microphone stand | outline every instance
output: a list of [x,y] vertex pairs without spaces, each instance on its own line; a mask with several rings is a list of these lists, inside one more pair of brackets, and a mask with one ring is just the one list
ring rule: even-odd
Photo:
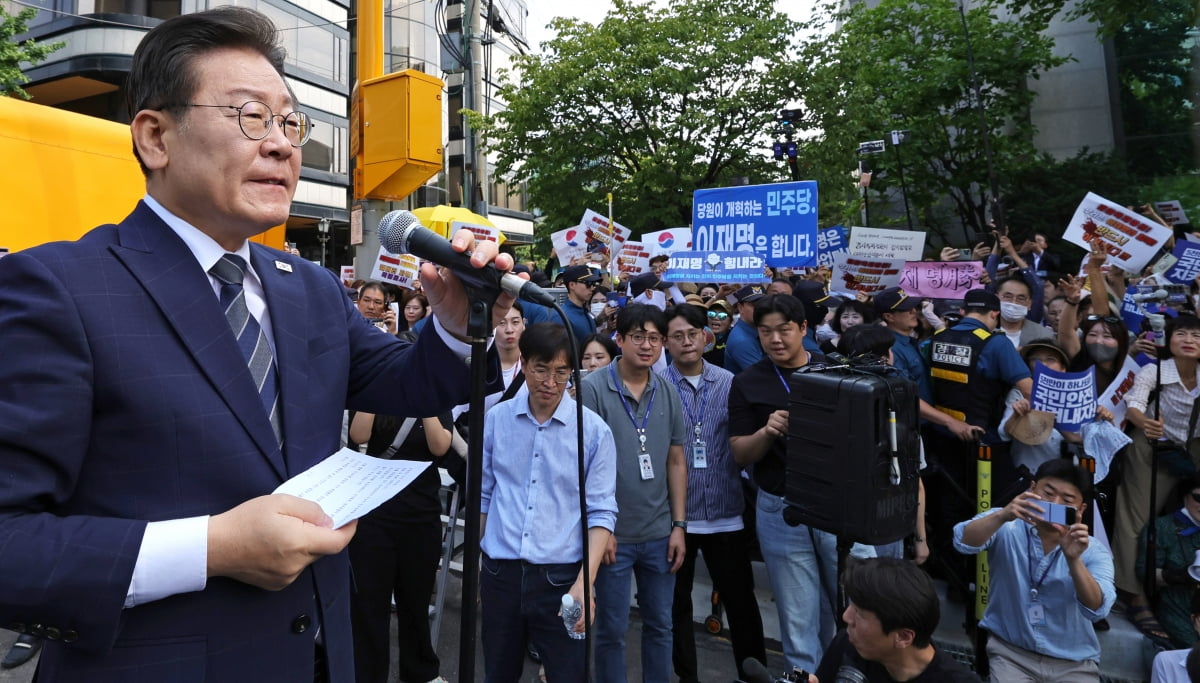
[[477,618],[476,598],[479,591],[480,535],[482,460],[482,441],[485,414],[484,403],[487,380],[487,340],[492,328],[491,312],[497,298],[498,289],[486,289],[463,284],[469,300],[469,313],[467,329],[471,348],[470,374],[471,388],[468,418],[469,439],[465,488],[466,506],[460,632],[459,680],[468,683],[474,682],[476,647]]

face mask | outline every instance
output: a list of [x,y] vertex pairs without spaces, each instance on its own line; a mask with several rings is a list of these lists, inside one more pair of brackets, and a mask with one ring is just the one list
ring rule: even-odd
[[603,311],[606,306],[606,302],[594,302],[590,304],[590,312],[592,316],[599,316]]
[[1001,302],[1001,317],[1004,321],[1012,323],[1018,322],[1024,319],[1028,312],[1028,307],[1018,304],[1007,302]]
[[1090,356],[1097,362],[1109,362],[1115,359],[1119,350],[1117,346],[1110,346],[1099,343],[1087,343],[1086,347]]

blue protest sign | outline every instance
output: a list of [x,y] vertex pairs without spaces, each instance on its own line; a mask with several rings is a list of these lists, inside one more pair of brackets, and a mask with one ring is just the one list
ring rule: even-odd
[[815,265],[817,260],[817,223],[818,195],[816,181],[795,182],[696,190],[693,199],[693,248],[699,252],[751,250],[773,267],[806,267]]
[[762,283],[765,279],[764,270],[765,262],[760,256],[748,251],[682,251],[671,254],[663,279],[668,282]]
[[846,252],[848,246],[845,227],[838,225],[819,231],[817,235],[817,265],[832,268],[836,253]]
[[1031,404],[1033,409],[1055,414],[1055,428],[1067,432],[1079,432],[1083,424],[1094,421],[1097,402],[1094,366],[1083,372],[1056,372],[1037,362],[1034,369],[1032,399]]
[[1166,279],[1174,283],[1188,284],[1200,274],[1200,244],[1179,239],[1173,252],[1173,256],[1177,259],[1176,263],[1162,275]]

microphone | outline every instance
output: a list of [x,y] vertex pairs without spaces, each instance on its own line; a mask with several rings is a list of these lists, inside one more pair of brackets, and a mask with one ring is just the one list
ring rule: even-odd
[[423,226],[415,215],[405,210],[395,210],[386,214],[379,223],[378,234],[380,244],[391,253],[408,253],[448,268],[469,287],[490,291],[504,291],[524,301],[551,307],[557,305],[555,298],[533,283],[510,273],[501,274],[492,263],[481,269],[471,265],[468,254],[454,251],[449,241]]
[[1169,299],[1169,292],[1164,289],[1159,289],[1152,292],[1137,294],[1133,295],[1132,299],[1136,303],[1142,303],[1150,301],[1163,301]]
[[746,676],[746,683],[772,683],[771,676],[763,663],[759,662],[756,658],[748,657],[742,661],[742,668]]

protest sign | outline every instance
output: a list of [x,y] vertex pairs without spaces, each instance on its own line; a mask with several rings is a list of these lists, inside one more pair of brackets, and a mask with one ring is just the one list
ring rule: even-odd
[[848,242],[845,227],[839,225],[822,230],[817,235],[817,266],[832,267],[835,254],[847,252]]
[[381,246],[370,276],[371,280],[390,282],[409,289],[413,289],[413,281],[417,279],[419,264],[418,258],[410,254],[393,255]]
[[1145,218],[1097,195],[1089,192],[1080,204],[1063,236],[1068,241],[1089,250],[1093,241],[1100,241],[1108,254],[1108,263],[1130,273],[1139,274],[1172,235],[1172,231],[1168,228]]
[[1171,201],[1157,202],[1154,205],[1155,211],[1171,226],[1190,223],[1188,218],[1180,201],[1176,200],[1169,200]]
[[683,227],[669,229],[643,234],[641,240],[649,251],[651,256],[656,256],[660,254],[669,254],[681,251],[686,251],[692,249],[692,232],[690,228]]
[[911,296],[939,299],[963,299],[967,291],[981,287],[980,280],[984,270],[982,263],[973,261],[961,262],[906,262],[899,285]]
[[351,265],[340,266],[340,278],[345,286],[349,286],[355,279],[355,268]]
[[669,282],[762,283],[765,279],[764,273],[765,261],[755,254],[747,251],[685,251],[672,254],[668,263],[668,268],[662,279]]
[[581,225],[552,233],[550,237],[558,259],[562,268],[568,267],[573,259],[583,256],[587,254],[587,247],[585,237],[585,232]]
[[621,246],[617,259],[618,271],[623,274],[636,275],[649,271],[649,263],[650,253],[643,242],[627,240]]
[[1113,415],[1113,424],[1123,428],[1127,410],[1125,399],[1127,392],[1132,388],[1137,374],[1141,366],[1133,359],[1126,355],[1122,368],[1099,399],[1098,404],[1108,409]]
[[811,266],[817,263],[817,185],[815,181],[796,182],[695,190],[693,197],[693,248],[700,252],[713,252],[749,250],[765,260],[770,266],[778,268]]
[[1057,429],[1067,432],[1079,432],[1083,424],[1094,420],[1097,402],[1095,384],[1095,367],[1076,373],[1052,371],[1040,363],[1035,364],[1031,405],[1033,409],[1052,413],[1056,415],[1055,425]]
[[901,278],[904,265],[902,260],[895,259],[867,258],[855,256],[848,253],[835,254],[830,290],[835,292],[852,296],[859,291],[873,295],[889,287],[898,286]]
[[455,233],[460,229],[465,228],[472,232],[477,242],[486,241],[492,241],[502,245],[505,240],[499,229],[493,226],[489,226],[463,221],[452,221],[450,227],[448,238],[452,238]]
[[1164,278],[1172,282],[1183,284],[1191,283],[1200,273],[1200,243],[1182,241],[1178,241],[1172,254],[1176,259],[1174,264],[1163,273]]
[[603,253],[611,256],[630,235],[631,231],[614,220],[611,228],[608,218],[592,210],[586,209],[579,226],[584,229],[584,239],[588,253]]
[[852,227],[850,232],[849,251],[852,255],[874,257],[907,261],[922,261],[926,234],[922,232],[879,228]]

